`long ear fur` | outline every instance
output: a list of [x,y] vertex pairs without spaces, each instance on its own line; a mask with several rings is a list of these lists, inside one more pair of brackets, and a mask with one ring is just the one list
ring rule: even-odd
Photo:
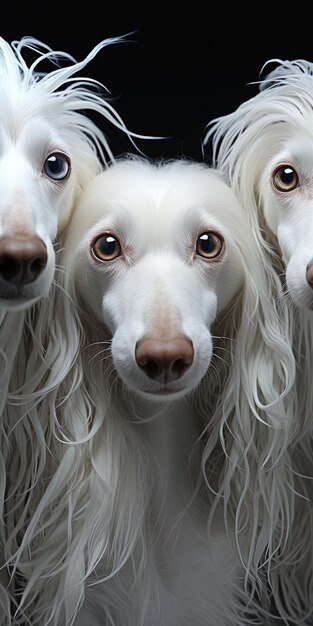
[[[222,346],[223,352],[219,351],[220,341],[215,349],[218,360],[221,353],[225,364],[224,368],[219,367],[220,375],[215,394],[218,399],[207,426],[206,443],[203,455],[203,472],[209,488],[216,495],[212,503],[210,524],[217,508],[222,504],[227,527],[230,534],[235,530],[238,549],[246,572],[246,590],[261,595],[265,571],[275,564],[275,556],[283,547],[291,529],[294,515],[293,473],[289,465],[288,443],[294,427],[293,420],[296,408],[296,398],[292,392],[295,378],[295,363],[289,338],[289,320],[279,302],[273,299],[266,268],[252,241],[251,250],[243,250],[243,256],[246,260],[246,276],[243,292],[235,307],[219,325],[214,334],[229,339]],[[204,411],[209,395],[205,387],[198,407]]]

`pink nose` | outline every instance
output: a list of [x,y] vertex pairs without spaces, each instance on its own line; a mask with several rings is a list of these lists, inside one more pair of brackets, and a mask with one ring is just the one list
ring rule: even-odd
[[135,357],[138,365],[148,377],[163,384],[171,382],[181,378],[193,362],[194,355],[194,351],[192,343],[187,337],[182,336],[165,341],[154,338],[147,338],[140,341],[136,344]]
[[46,266],[47,260],[47,251],[46,246],[42,240],[38,237],[6,237],[0,238],[0,278],[11,284],[18,285],[23,285],[34,282]]

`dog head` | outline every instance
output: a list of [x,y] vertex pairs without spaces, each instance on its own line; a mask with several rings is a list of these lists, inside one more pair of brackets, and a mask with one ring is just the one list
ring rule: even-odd
[[[107,118],[113,123],[127,132],[120,119],[101,94],[95,92],[95,80],[72,76],[83,69],[103,47],[118,40],[104,40],[81,62],[77,62],[65,53],[54,52],[43,44],[32,38],[24,38],[19,42],[13,42],[11,46],[0,38],[0,305],[5,310],[26,309],[39,298],[46,295],[53,280],[55,265],[54,240],[67,224],[77,194],[85,184],[102,169],[106,152],[112,158],[107,142],[102,132],[82,111],[90,109]],[[51,71],[40,72],[39,65],[44,62],[52,65]],[[28,65],[23,55],[37,55],[32,64]]]
[[153,165],[143,160],[133,159],[120,161],[92,181],[83,192],[73,215],[65,243],[65,264],[85,305],[108,330],[114,365],[121,380],[132,390],[145,397],[175,399],[195,389],[208,369],[212,355],[211,325],[233,302],[241,288],[244,278],[244,256],[249,253],[245,247],[248,238],[240,206],[229,188],[216,173],[199,164],[180,161]]
[[312,167],[313,159],[312,138],[313,117],[312,113],[313,95],[312,65],[305,61],[282,62],[261,81],[260,91],[256,96],[245,102],[234,112],[215,121],[206,138],[212,137],[215,153],[215,164],[227,173],[233,187],[249,216],[256,238],[264,238],[274,246],[273,251],[283,261],[287,291],[296,305],[313,309],[313,232],[312,228],[313,206]]

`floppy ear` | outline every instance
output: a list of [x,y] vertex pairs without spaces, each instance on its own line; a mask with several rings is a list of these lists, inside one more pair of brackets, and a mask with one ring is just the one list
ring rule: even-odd
[[216,333],[219,337],[230,337],[229,366],[220,380],[219,387],[215,390],[216,406],[207,426],[207,437],[203,457],[203,470],[208,484],[215,494],[209,521],[210,526],[216,509],[222,506],[230,536],[234,533],[241,558],[246,570],[246,587],[252,592],[261,590],[260,578],[265,563],[269,564],[275,560],[275,554],[282,548],[291,528],[294,511],[293,474],[289,462],[289,445],[293,435],[293,424],[296,401],[294,386],[296,372],[294,356],[292,350],[292,323],[287,309],[277,296],[276,277],[272,269],[269,273],[263,250],[247,232],[247,236],[243,233],[242,253],[245,264],[245,280],[243,290],[233,309],[227,313]]
[[[44,485],[41,480],[45,467],[47,472],[54,467],[58,443],[68,438],[68,432],[59,419],[61,403],[80,383],[81,373],[73,374],[71,390],[62,384],[76,364],[82,340],[82,331],[77,313],[69,295],[66,275],[59,271],[58,283],[52,286],[49,296],[41,301],[26,313],[23,336],[17,352],[16,363],[11,376],[10,387],[3,414],[4,422],[11,427],[7,435],[10,445],[5,447],[8,483],[6,510],[6,548],[8,555],[14,553],[17,546],[15,542],[27,519],[28,511],[36,511],[36,499]],[[79,413],[74,422],[78,439],[86,429],[79,421]],[[71,469],[65,479],[70,481]]]

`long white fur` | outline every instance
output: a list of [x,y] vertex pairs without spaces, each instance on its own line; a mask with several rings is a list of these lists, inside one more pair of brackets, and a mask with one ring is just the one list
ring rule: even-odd
[[[106,135],[88,114],[115,126],[128,135],[131,141],[138,135],[130,133],[110,102],[108,93],[104,85],[83,75],[82,71],[104,47],[123,41],[123,36],[102,41],[79,63],[67,53],[51,50],[48,46],[32,37],[25,37],[10,44],[0,37],[0,237],[14,235],[17,231],[41,238],[47,248],[48,260],[44,270],[37,280],[23,288],[23,298],[0,298],[0,382],[1,386],[0,409],[0,516],[2,520],[4,499],[10,499],[13,493],[23,490],[24,475],[40,457],[39,447],[44,451],[45,447],[40,425],[30,425],[19,428],[10,422],[10,414],[4,408],[10,379],[23,331],[32,323],[35,303],[47,296],[53,281],[55,266],[55,248],[58,235],[66,227],[78,194],[90,179],[101,171],[114,158]],[[66,179],[58,181],[48,179],[43,170],[44,163],[49,154],[61,151],[70,161],[70,174]],[[10,473],[12,493],[6,491],[5,471],[12,449],[17,473]],[[25,429],[33,429],[31,440],[26,443],[23,434]],[[0,625],[9,611],[8,600],[0,616]],[[18,369],[27,367],[22,358],[14,366]],[[34,460],[28,464],[28,456],[32,448]],[[5,525],[0,532],[5,543]],[[33,374],[28,363],[28,373]],[[2,594],[7,597],[6,590]]]
[[[294,472],[294,493],[286,507],[290,511],[285,545],[277,554],[277,563],[273,562],[269,571],[269,579],[278,611],[287,623],[307,624],[310,615],[312,621],[313,571],[312,481],[313,475],[312,452],[312,368],[313,342],[312,323],[313,291],[306,278],[307,267],[313,260],[312,166],[313,162],[313,64],[305,60],[285,61],[275,59],[267,64],[274,63],[275,67],[260,83],[260,93],[240,105],[236,111],[216,119],[209,126],[205,142],[213,141],[213,163],[224,172],[241,203],[251,224],[256,246],[263,249],[267,259],[268,276],[273,299],[278,299],[296,359],[297,371],[294,388],[289,398],[293,426],[287,438],[282,432],[282,452],[288,472]],[[280,163],[294,168],[298,174],[299,184],[294,190],[286,192],[277,190],[273,184],[273,174]],[[277,487],[275,499],[279,499],[281,492],[286,493],[287,485],[290,498],[289,479],[287,475]],[[274,478],[276,467],[268,474]]]
[[[49,297],[40,307],[34,331],[37,343],[43,347],[44,357],[25,348],[25,362],[40,376],[44,359],[47,395],[38,398],[33,387],[29,392],[29,423],[42,423],[47,447],[46,463],[40,482],[31,478],[32,489],[27,493],[27,506],[18,498],[14,514],[7,516],[9,538],[6,545],[14,571],[21,581],[20,610],[25,610],[32,625],[74,626],[136,626],[205,625],[265,624],[264,617],[259,621],[255,601],[262,598],[267,609],[267,590],[262,581],[264,564],[283,543],[294,516],[289,506],[294,476],[281,461],[293,414],[284,403],[295,378],[293,355],[285,336],[285,319],[279,315],[268,282],[262,254],[256,246],[239,203],[219,174],[203,165],[181,161],[154,165],[133,157],[116,163],[91,182],[82,193],[62,242],[58,262],[63,270]],[[195,362],[183,379],[183,390],[160,398],[151,381],[150,394],[139,391],[150,385],[134,361],[135,343],[148,333],[157,333],[164,337],[185,333],[195,345]],[[96,266],[90,255],[90,245],[97,234],[113,232],[122,243],[124,255],[108,268]],[[225,252],[219,261],[209,263],[195,256],[195,243],[200,232],[209,229],[220,231],[225,239]],[[70,344],[77,357],[66,377],[61,374],[59,387],[53,372],[62,372]],[[23,370],[16,375],[23,380]]]

